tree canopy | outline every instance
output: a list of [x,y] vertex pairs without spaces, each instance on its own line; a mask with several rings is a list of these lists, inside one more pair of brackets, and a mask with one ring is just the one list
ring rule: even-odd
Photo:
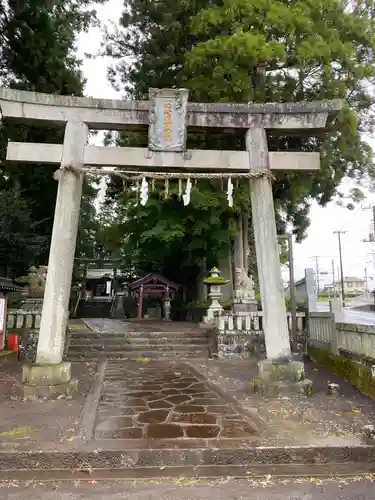
[[[375,72],[375,31],[374,2],[367,0],[352,2],[336,0],[175,0],[125,0],[120,28],[106,37],[106,52],[118,60],[110,72],[109,78],[133,98],[147,98],[149,87],[184,87],[189,89],[191,100],[207,102],[282,102],[341,98],[346,104],[332,128],[322,138],[269,136],[269,150],[322,151],[322,167],[319,172],[279,174],[273,186],[278,222],[282,230],[288,222],[292,223],[298,240],[306,236],[310,204],[313,199],[324,205],[333,198],[340,198],[339,185],[345,176],[360,180],[365,177],[374,178],[373,152],[361,133],[372,133],[374,116],[372,91]],[[126,237],[130,257],[143,267],[146,261],[167,271],[174,267],[171,278],[179,282],[175,273],[191,271],[190,265],[200,266],[203,258],[218,257],[234,230],[233,215],[241,209],[250,211],[247,187],[236,189],[235,210],[229,210],[219,185],[200,181],[189,207],[180,206],[174,195],[165,201],[159,192],[144,208],[134,204],[134,192],[121,197],[123,209],[117,226],[119,239]],[[218,149],[244,149],[243,137],[227,135],[221,137],[191,136],[188,146]],[[146,136],[136,135],[119,137],[119,144],[147,145]],[[121,190],[121,185],[111,183],[108,197]],[[357,200],[362,196],[357,188],[352,193]]]
[[[83,95],[84,79],[80,68],[81,62],[77,57],[75,44],[77,35],[96,21],[96,13],[91,7],[95,4],[104,3],[105,0],[27,0],[0,0],[0,86],[32,91],[68,95]],[[29,229],[34,228],[39,238],[31,238],[30,245],[34,252],[25,251],[23,261],[13,252],[0,256],[7,261],[1,263],[14,268],[14,274],[19,275],[32,264],[37,263],[46,264],[53,219],[57,187],[57,183],[53,178],[53,172],[50,166],[40,165],[16,165],[4,162],[7,140],[17,141],[63,143],[62,132],[52,128],[39,128],[27,126],[13,126],[4,122],[0,127],[0,188],[3,196],[9,197],[15,190],[22,199],[17,206],[17,212],[23,222],[30,220]],[[0,225],[0,239],[7,238]],[[88,198],[92,200],[93,194],[86,190]],[[23,236],[28,241],[29,230]],[[2,204],[1,210],[7,210],[7,206]],[[21,210],[27,210],[22,217]]]

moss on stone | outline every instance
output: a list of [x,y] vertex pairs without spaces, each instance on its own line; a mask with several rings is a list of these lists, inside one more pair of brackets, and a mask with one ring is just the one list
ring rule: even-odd
[[215,277],[209,277],[205,279],[203,283],[205,284],[214,285],[220,285],[227,284],[229,281],[219,276]]
[[335,355],[325,350],[314,347],[310,347],[308,352],[309,356],[316,364],[327,368],[338,376],[344,378],[363,393],[375,399],[375,379],[372,375],[370,367],[358,362]]

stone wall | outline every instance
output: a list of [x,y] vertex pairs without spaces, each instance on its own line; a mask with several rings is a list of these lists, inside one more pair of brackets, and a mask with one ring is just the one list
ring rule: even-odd
[[368,360],[369,364],[372,359],[375,365],[375,325],[365,325],[340,322],[335,323],[334,314],[329,312],[316,312],[309,314],[308,325],[308,342],[310,346],[317,347],[331,352],[336,355],[340,355],[359,360]]
[[324,366],[337,375],[346,379],[363,393],[375,398],[375,326],[345,323],[341,322],[335,323],[333,313],[310,313],[308,323],[308,353],[311,359],[318,364]]
[[337,345],[340,352],[347,355],[357,358],[366,358],[366,359],[375,361],[375,325],[365,325],[342,323],[336,323]]
[[[263,352],[265,351],[263,324],[263,311],[241,314],[225,313],[217,318],[218,341],[217,341],[219,357],[229,358],[239,356],[244,356],[248,355],[254,351]],[[301,351],[304,348],[307,328],[306,323],[306,317],[305,313],[297,313],[297,341]],[[288,313],[288,323],[289,329],[291,332],[291,313]]]

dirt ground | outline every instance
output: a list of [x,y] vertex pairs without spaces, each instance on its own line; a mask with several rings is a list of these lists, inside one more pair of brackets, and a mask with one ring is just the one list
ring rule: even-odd
[[[188,363],[206,377],[210,383],[214,384],[222,391],[229,395],[253,416],[254,421],[258,422],[258,428],[262,435],[262,444],[283,445],[291,444],[298,445],[348,445],[363,444],[363,427],[375,422],[375,401],[362,394],[345,381],[340,379],[324,368],[318,368],[313,362],[306,360],[305,365],[307,377],[313,381],[316,393],[310,397],[285,397],[278,399],[264,399],[250,392],[250,382],[257,374],[257,361],[250,359],[241,360],[193,360]],[[334,382],[340,385],[341,396],[327,396],[327,382]]]
[[21,364],[12,359],[0,363],[0,405],[1,409],[0,432],[0,448],[11,442],[16,447],[27,443],[27,446],[32,448],[33,444],[48,443],[54,444],[68,443],[75,435],[79,426],[82,409],[90,386],[91,380],[96,371],[96,365],[92,363],[76,363],[72,365],[72,375],[80,380],[80,393],[70,399],[62,399],[54,401],[23,401],[21,386]]

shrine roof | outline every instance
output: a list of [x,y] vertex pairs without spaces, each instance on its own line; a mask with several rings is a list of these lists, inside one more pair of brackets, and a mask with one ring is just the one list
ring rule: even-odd
[[136,280],[130,285],[131,290],[135,290],[139,288],[143,285],[143,286],[155,284],[159,284],[174,290],[176,290],[179,288],[178,285],[170,281],[166,278],[158,274],[154,273],[149,273],[143,277]]
[[23,289],[23,288],[15,284],[11,279],[3,277],[0,277],[0,292],[6,292],[19,291]]

